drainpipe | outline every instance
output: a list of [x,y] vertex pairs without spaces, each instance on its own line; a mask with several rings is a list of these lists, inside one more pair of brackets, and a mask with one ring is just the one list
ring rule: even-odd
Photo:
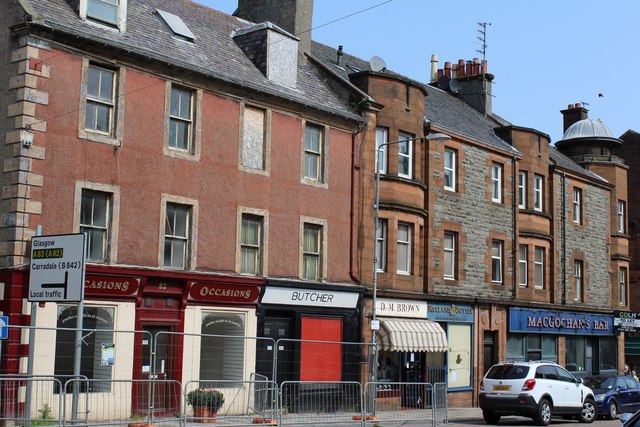
[[562,194],[561,198],[562,202],[561,209],[561,223],[562,245],[562,256],[561,260],[562,266],[562,294],[561,301],[562,305],[566,305],[566,289],[567,285],[566,278],[566,199],[566,174],[563,170],[562,175]]
[[512,234],[512,265],[513,271],[512,296],[515,301],[517,295],[518,265],[518,249],[517,245],[518,241],[517,219],[518,213],[518,203],[517,182],[518,176],[516,166],[516,156],[513,154],[512,161]]

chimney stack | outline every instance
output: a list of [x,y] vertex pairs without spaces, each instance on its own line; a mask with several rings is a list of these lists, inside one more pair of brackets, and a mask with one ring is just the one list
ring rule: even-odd
[[[474,58],[469,61],[460,59],[454,64],[445,61],[443,69],[438,69],[436,73],[436,80],[433,80],[433,70],[432,73],[432,83],[443,90],[451,92],[452,85],[449,80],[455,80],[455,95],[469,105],[483,114],[488,115],[492,113],[492,90],[491,86],[494,76],[488,73],[488,68],[487,61]],[[432,59],[432,70],[434,64]]]
[[255,23],[260,23],[268,21],[290,33],[299,39],[299,59],[305,60],[304,52],[310,53],[311,47],[311,37],[313,6],[313,0],[238,0],[238,7],[233,15]]
[[563,116],[563,133],[572,125],[577,122],[588,118],[588,110],[583,107],[581,103],[574,104],[569,104],[567,109],[560,111]]

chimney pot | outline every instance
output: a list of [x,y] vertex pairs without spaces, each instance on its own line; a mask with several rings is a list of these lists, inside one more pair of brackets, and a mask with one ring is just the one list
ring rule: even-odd
[[444,68],[444,72],[445,76],[451,78],[451,66],[452,66],[451,62],[445,62]]
[[472,65],[471,61],[467,61],[466,64],[466,74],[467,76],[471,76],[472,74]]
[[438,55],[432,53],[431,58],[430,83],[431,82],[432,83],[436,81],[438,72],[437,66],[438,68]]

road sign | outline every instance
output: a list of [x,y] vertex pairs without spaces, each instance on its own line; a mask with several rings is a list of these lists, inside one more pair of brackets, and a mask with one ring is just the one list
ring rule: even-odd
[[7,339],[8,337],[8,327],[9,321],[8,316],[0,316],[0,339]]
[[28,300],[32,302],[40,301],[49,302],[80,302],[83,297],[85,270],[85,233],[64,235],[42,236],[32,237],[31,246],[31,258],[29,288]]

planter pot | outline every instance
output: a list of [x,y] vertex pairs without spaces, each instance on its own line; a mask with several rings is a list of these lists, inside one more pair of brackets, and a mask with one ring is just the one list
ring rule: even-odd
[[216,423],[216,412],[212,411],[207,407],[199,407],[197,406],[193,408],[194,412],[194,422],[203,423]]

